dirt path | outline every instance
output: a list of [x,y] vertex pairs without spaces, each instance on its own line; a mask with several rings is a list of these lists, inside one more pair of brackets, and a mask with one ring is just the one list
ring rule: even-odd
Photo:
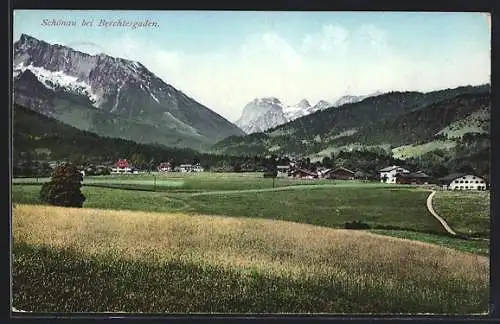
[[436,191],[432,191],[430,195],[428,196],[427,201],[427,208],[432,215],[441,223],[447,232],[454,236],[458,235],[457,234],[447,223],[444,219],[437,214],[432,205],[432,200],[434,196],[436,193]]

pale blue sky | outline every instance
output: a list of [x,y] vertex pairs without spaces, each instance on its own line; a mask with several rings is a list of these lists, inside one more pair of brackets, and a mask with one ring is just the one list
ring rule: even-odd
[[[479,13],[331,12],[235,12],[187,11],[60,11],[23,10],[14,12],[14,42],[22,32],[49,42],[67,45],[92,54],[99,52],[139,61],[164,80],[231,120],[236,120],[246,103],[259,96],[275,96],[288,104],[294,104],[304,97],[313,103],[321,99],[332,101],[344,94],[358,95],[381,90],[428,90],[489,82],[490,74],[490,32],[487,17]],[[142,20],[146,18],[159,24],[158,28],[97,27],[99,20]],[[43,19],[76,20],[77,27],[42,26]],[[94,27],[80,26],[83,19],[94,20]]]

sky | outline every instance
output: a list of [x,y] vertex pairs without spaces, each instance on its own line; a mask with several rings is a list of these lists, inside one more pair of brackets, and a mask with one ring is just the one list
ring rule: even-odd
[[[244,106],[255,98],[271,96],[279,98],[284,104],[293,105],[305,97],[313,105],[320,100],[334,101],[344,95],[363,95],[381,91],[405,90],[428,91],[466,85],[476,85],[490,82],[490,46],[491,34],[488,15],[482,13],[420,12],[279,12],[245,11],[134,11],[18,10],[14,12],[13,37],[14,42],[24,33],[53,44],[65,45],[90,54],[104,53],[140,62],[163,80],[231,121],[235,121],[240,116]],[[102,22],[118,21],[148,21],[152,23],[145,27],[133,27],[104,26]],[[75,21],[75,26],[53,26],[45,22],[54,20]],[[82,20],[94,23],[83,26]]]

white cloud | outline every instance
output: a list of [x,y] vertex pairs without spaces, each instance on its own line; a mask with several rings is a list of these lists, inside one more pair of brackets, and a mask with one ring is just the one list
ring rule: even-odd
[[372,46],[377,48],[386,47],[387,45],[387,32],[373,25],[369,24],[370,25],[362,25],[357,32],[358,32],[360,37],[364,40],[368,42]]
[[325,52],[329,52],[334,51],[344,53],[347,49],[349,38],[349,32],[344,27],[337,25],[328,24],[323,26],[321,31],[315,34],[306,35],[302,42],[302,50],[305,52],[309,52],[313,51],[318,50]]
[[253,69],[255,65],[266,64],[272,64],[271,69],[276,68],[296,69],[302,67],[302,58],[288,42],[276,33],[272,32],[268,32],[260,35],[251,35],[241,47],[242,55],[244,60],[244,64],[248,65],[250,69]]

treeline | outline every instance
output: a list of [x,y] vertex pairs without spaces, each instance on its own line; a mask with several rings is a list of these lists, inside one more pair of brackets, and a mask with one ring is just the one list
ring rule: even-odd
[[462,120],[471,114],[490,105],[490,96],[487,94],[463,94],[456,97],[432,104],[424,108],[410,112],[394,119],[388,119],[369,124],[353,135],[332,141],[337,146],[346,145],[353,142],[368,145],[374,145],[388,143],[394,146],[399,146],[409,144],[422,144],[437,139],[436,134],[441,130],[450,124],[456,121]]
[[[257,133],[244,136],[235,136],[227,138],[215,144],[214,149],[232,154],[249,151],[256,154],[263,154],[270,147],[276,148],[276,153],[288,153],[299,152],[303,154],[315,153],[332,146],[338,147],[354,143],[367,145],[390,144],[394,146],[423,143],[433,140],[434,135],[452,122],[462,119],[476,111],[490,106],[490,89],[489,85],[475,87],[469,86],[426,93],[412,92],[391,92],[378,96],[368,98],[360,102],[348,104],[339,107],[322,110],[268,130],[264,133]],[[357,128],[357,133],[337,138],[338,133]]]
[[[273,169],[278,165],[287,165],[291,160],[278,152],[267,157],[260,152],[248,152],[240,155],[202,153],[191,149],[172,148],[153,144],[139,144],[132,141],[116,138],[102,137],[90,132],[85,132],[17,105],[14,116],[14,146],[13,150],[14,164],[14,176],[48,176],[52,170],[48,161],[66,161],[85,166],[112,165],[119,159],[127,159],[136,167],[143,170],[154,170],[162,162],[170,162],[172,167],[185,163],[194,164],[198,163],[207,170],[225,172],[252,172]],[[296,161],[298,167],[314,170],[319,167],[331,168],[341,166],[364,174],[368,177],[376,178],[380,169],[390,165],[398,165],[415,170],[421,170],[437,178],[459,170],[472,170],[480,176],[490,175],[490,163],[489,152],[490,144],[489,136],[485,134],[465,134],[453,150],[436,150],[416,158],[404,160],[395,159],[392,154],[381,148],[367,148],[348,151],[341,151],[336,154],[325,157],[320,161],[312,163],[307,157]],[[106,170],[100,170],[99,174],[104,174]]]
[[236,168],[240,171],[254,171],[269,167],[278,162],[274,157],[266,157],[255,155],[245,155],[235,156],[223,154],[202,153],[191,149],[173,148],[155,144],[141,144],[128,140],[117,138],[103,137],[87,131],[83,131],[43,115],[21,106],[14,106],[13,149],[14,175],[23,175],[28,176],[45,175],[51,171],[48,161],[66,161],[85,166],[92,165],[108,165],[113,164],[119,159],[128,159],[136,168],[154,170],[160,162],[170,162],[172,167],[185,163],[200,164],[206,169],[217,171],[232,171]]

